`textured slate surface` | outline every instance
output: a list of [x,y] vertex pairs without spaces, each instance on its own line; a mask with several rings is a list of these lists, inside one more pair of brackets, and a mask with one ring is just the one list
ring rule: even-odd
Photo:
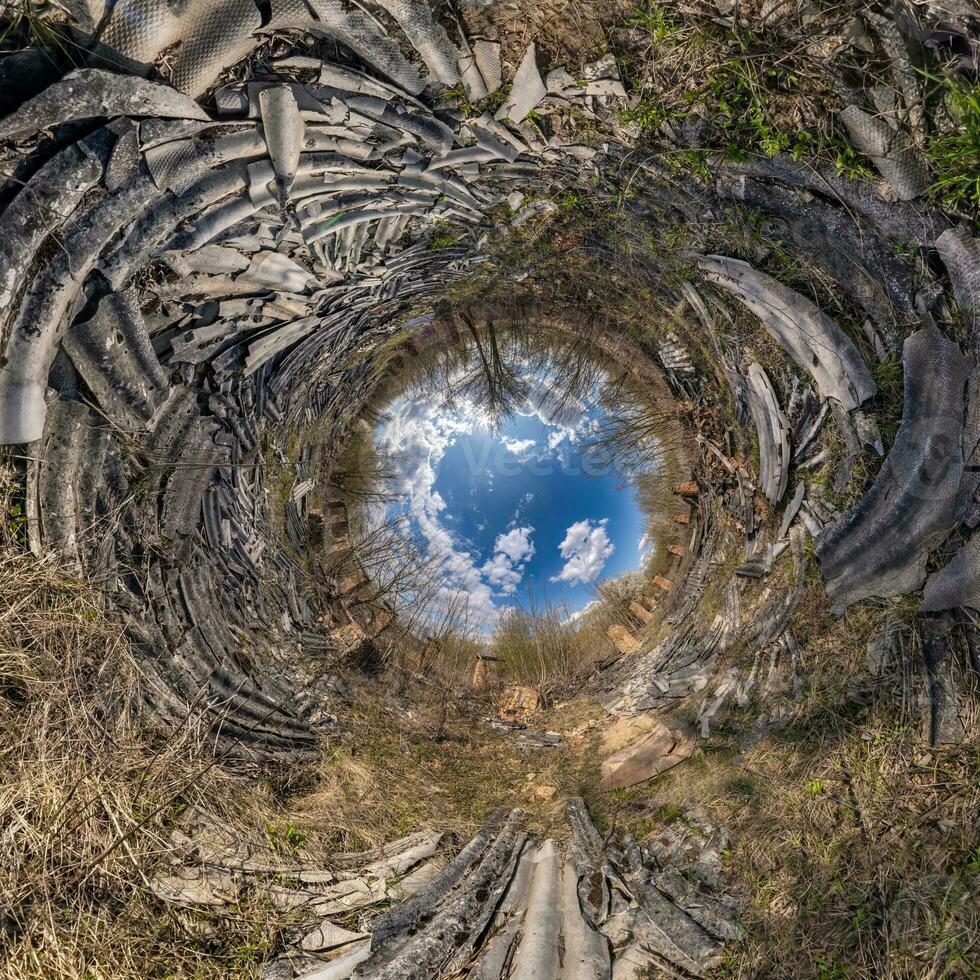
[[[925,328],[905,342],[903,357],[905,387],[902,422],[893,446],[872,487],[863,500],[820,538],[816,549],[831,597],[842,607],[870,595],[891,596],[913,591],[923,585],[928,552],[955,523],[964,475],[964,435],[967,388],[972,366],[956,346],[933,328]],[[966,479],[973,483],[975,475],[967,473]]]

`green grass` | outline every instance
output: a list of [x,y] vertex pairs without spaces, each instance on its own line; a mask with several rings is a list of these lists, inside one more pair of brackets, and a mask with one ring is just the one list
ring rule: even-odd
[[945,208],[967,214],[976,222],[980,219],[980,84],[957,79],[930,77],[933,81],[938,82],[944,91],[946,104],[955,123],[952,131],[931,137],[927,142],[926,151],[936,177],[928,193]]
[[[62,35],[43,14],[50,11],[50,6],[39,3],[35,0],[19,0],[2,11],[6,24],[0,24],[0,45],[18,36],[24,36],[29,43],[67,56],[75,63],[79,57],[71,58],[71,51]],[[13,46],[20,47],[20,43]]]
[[289,822],[285,824],[271,824],[266,827],[267,834],[273,846],[281,851],[298,851],[306,841],[307,835],[297,827]]
[[888,360],[875,364],[872,371],[877,390],[873,400],[878,425],[884,446],[888,448],[893,443],[901,421],[904,398],[904,373],[901,358],[897,355]]
[[970,855],[963,867],[962,872],[965,876],[970,877],[980,876],[980,846],[978,846]]
[[627,26],[648,30],[651,39],[657,43],[662,43],[678,30],[673,20],[667,13],[664,7],[647,3],[636,8],[626,21]]
[[621,123],[625,125],[635,125],[645,132],[653,132],[659,129],[661,125],[667,117],[664,107],[655,95],[641,97],[634,106],[621,110],[618,115]]
[[460,230],[445,222],[440,222],[435,225],[428,244],[429,250],[440,250],[453,247],[460,240]]
[[822,795],[826,789],[823,781],[819,779],[808,779],[804,786],[804,791],[807,796],[812,797],[816,797]]
[[446,90],[443,94],[443,98],[454,105],[468,116],[472,116],[479,115],[475,105],[469,100],[462,83]]
[[27,533],[28,523],[28,519],[24,512],[23,502],[19,500],[15,500],[10,503],[8,507],[6,520],[9,528],[9,532],[14,539],[21,545],[26,545],[28,540]]
[[903,380],[903,369],[901,359],[896,355],[888,360],[874,365],[873,372],[875,383],[879,390],[894,393],[896,389],[900,392]]
[[780,59],[773,58],[760,37],[749,31],[720,32],[712,25],[698,23],[679,26],[661,4],[643,4],[626,21],[626,26],[648,32],[652,48],[680,60],[669,74],[675,84],[669,93],[656,85],[631,108],[622,112],[622,120],[648,131],[657,130],[665,120],[680,125],[690,114],[689,106],[701,105],[713,125],[707,141],[730,160],[755,155],[773,156],[786,151],[801,156],[813,138],[808,132],[791,132],[776,122],[769,107],[774,95],[791,93],[801,86],[801,78]]

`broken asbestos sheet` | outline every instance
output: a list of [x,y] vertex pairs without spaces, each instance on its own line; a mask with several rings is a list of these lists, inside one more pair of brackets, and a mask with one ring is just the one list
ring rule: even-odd
[[778,403],[775,392],[763,368],[753,361],[748,370],[746,392],[758,435],[760,454],[760,485],[767,499],[774,505],[780,501],[786,490],[790,457],[789,424]]
[[0,123],[0,140],[26,136],[65,122],[101,117],[123,116],[209,120],[207,112],[192,99],[169,88],[140,78],[126,77],[95,69],[80,69],[65,76]]
[[928,553],[957,522],[960,511],[976,487],[977,473],[963,468],[976,443],[975,423],[966,410],[973,366],[955,345],[932,326],[918,331],[905,342],[903,356],[905,387],[902,421],[895,442],[868,494],[817,540],[817,552],[829,594],[841,608],[868,596],[898,596],[919,589],[925,580]]
[[870,115],[858,106],[849,105],[841,112],[839,117],[846,127],[852,143],[860,152],[870,157],[872,161],[900,200],[912,200],[923,194],[929,185],[928,168],[922,155],[901,129],[894,129],[882,118]]
[[876,387],[867,365],[855,345],[839,327],[811,301],[743,261],[716,255],[699,256],[698,264],[708,281],[734,294],[761,322],[767,331],[783,348],[798,366],[811,375],[821,396],[835,398],[848,410],[856,408],[875,393]]
[[537,67],[535,46],[533,42],[527,49],[515,76],[509,96],[496,114],[497,121],[508,120],[514,123],[521,123],[527,116],[546,96],[547,90]]
[[960,549],[946,567],[932,574],[925,583],[922,611],[929,612],[965,607],[980,611],[980,534],[974,534],[972,538]]

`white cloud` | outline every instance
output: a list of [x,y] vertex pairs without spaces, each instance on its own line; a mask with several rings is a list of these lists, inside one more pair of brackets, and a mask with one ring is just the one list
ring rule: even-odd
[[[426,543],[429,553],[438,559],[443,584],[432,605],[437,608],[447,608],[463,599],[467,602],[471,621],[490,624],[500,612],[500,601],[515,593],[534,551],[531,541],[533,527],[517,526],[520,509],[527,501],[523,499],[505,532],[496,537],[492,558],[479,565],[479,556],[458,539],[447,524],[450,517],[445,500],[435,489],[440,462],[456,441],[486,427],[486,420],[470,405],[464,404],[452,411],[433,404],[430,396],[411,392],[396,400],[376,430],[376,443],[390,456],[397,474],[394,490],[404,497],[406,509]],[[492,470],[486,473],[485,492],[493,491]],[[525,441],[513,441],[519,449],[526,450]]]
[[534,499],[534,494],[531,492],[526,492],[519,501],[513,515],[507,525],[507,529],[510,530],[518,526],[522,519],[522,512]]
[[527,526],[511,530],[504,534],[498,536],[495,543],[495,551],[505,554],[512,562],[517,563],[527,560],[534,554],[535,549],[529,538],[535,529]]
[[[526,526],[522,513],[533,499],[529,493],[522,499],[486,561],[476,547],[453,531],[452,511],[459,501],[445,501],[435,488],[442,460],[455,443],[482,430],[488,435],[492,429],[484,412],[472,403],[442,404],[428,392],[414,388],[396,399],[375,431],[376,444],[391,458],[397,474],[393,490],[402,496],[413,534],[419,535],[439,566],[441,588],[432,606],[447,608],[463,599],[468,603],[470,623],[492,624],[517,589],[535,552],[530,539],[534,529]],[[553,383],[545,374],[529,374],[528,399],[518,410],[519,416],[538,418],[548,430],[536,440],[502,437],[498,442],[523,463],[538,453],[545,455],[563,451],[585,435],[596,423],[590,419],[590,399],[571,399],[554,418],[547,407],[554,404]],[[561,551],[567,562],[558,579],[570,583],[594,581],[613,550],[602,523],[581,522],[570,527]],[[472,474],[483,474],[481,492],[493,493],[495,469],[466,455]],[[576,543],[572,532],[583,525],[582,540]],[[472,454],[470,441],[465,441],[462,451]],[[486,529],[485,519],[476,529],[481,535]],[[476,493],[475,481],[469,493]]]
[[646,532],[639,537],[637,544],[637,550],[641,559],[645,558],[649,553],[652,548],[653,543],[650,537]]
[[[571,438],[570,431],[559,428],[554,428],[549,432],[548,439],[548,449],[551,450],[558,448],[566,439]],[[575,432],[572,429],[572,435]]]
[[523,456],[536,446],[536,440],[532,439],[519,440],[506,437],[501,437],[501,444],[511,453],[517,456]]
[[530,539],[534,529],[530,527],[522,527],[513,529],[498,536],[495,542],[493,557],[483,565],[481,571],[488,581],[506,595],[513,594],[523,577],[527,562],[535,554],[535,548]]
[[567,529],[565,538],[559,546],[559,550],[566,563],[559,575],[552,577],[551,582],[565,582],[571,585],[589,583],[595,581],[615,549],[606,532],[607,519],[596,522],[587,519],[573,524]]
[[444,583],[433,603],[436,608],[448,608],[465,596],[471,619],[481,622],[491,621],[497,614],[492,588],[484,580],[473,556],[455,540],[454,535],[442,524],[446,503],[434,488],[439,465],[446,452],[459,437],[468,435],[485,425],[485,421],[471,405],[464,404],[454,411],[446,411],[424,395],[416,393],[403,396],[392,405],[376,431],[375,442],[390,455],[397,473],[395,492],[404,496],[408,511],[426,542],[430,553],[438,559]]
[[523,570],[514,568],[504,554],[497,553],[481,567],[482,573],[492,585],[506,595],[513,594],[516,590],[523,575]]
[[526,417],[536,417],[548,430],[547,446],[549,451],[553,451],[566,441],[574,444],[584,432],[590,431],[592,423],[588,416],[588,407],[584,400],[569,398],[557,412],[554,408],[554,383],[549,377],[532,377],[528,384],[528,392],[525,405],[518,413]]

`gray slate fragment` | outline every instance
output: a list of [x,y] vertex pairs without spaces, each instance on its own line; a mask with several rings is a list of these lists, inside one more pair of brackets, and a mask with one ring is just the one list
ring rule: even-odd
[[980,533],[973,535],[959,550],[945,567],[929,576],[923,590],[922,611],[933,612],[955,608],[966,607],[980,611]]
[[763,368],[754,361],[749,367],[746,390],[749,395],[749,407],[754,420],[760,447],[760,486],[767,498],[774,506],[781,499],[786,489],[790,459],[789,425],[777,401],[775,392]]
[[476,103],[487,97],[487,89],[472,52],[464,41],[464,48],[459,55],[458,64],[462,83],[467,100],[471,103]]
[[372,946],[375,956],[401,934],[416,931],[425,920],[431,916],[436,906],[459,882],[480,858],[503,825],[507,815],[506,810],[497,810],[476,836],[472,839],[437,877],[408,900],[394,907],[372,923]]
[[554,840],[546,840],[536,850],[521,938],[511,965],[510,976],[513,980],[534,980],[538,978],[559,976],[559,930],[560,926],[559,885],[560,857]]
[[954,665],[955,655],[951,641],[952,617],[947,613],[922,618],[919,623],[922,642],[922,654],[926,669],[928,704],[928,732],[931,745],[955,744],[962,741],[966,732],[964,720],[960,715],[960,704],[963,699],[958,671]]
[[398,44],[379,30],[375,21],[357,9],[350,9],[340,0],[308,0],[319,20],[312,32],[336,38],[410,94],[416,96],[424,89],[425,84],[414,67],[403,54]]
[[498,980],[505,975],[506,965],[511,961],[519,936],[526,910],[529,890],[533,868],[533,855],[537,849],[529,841],[519,856],[514,876],[494,917],[489,935],[481,946],[469,980]]
[[800,509],[804,499],[806,488],[805,482],[801,479],[791,500],[786,506],[778,534],[779,539],[785,538],[788,534],[789,528]]
[[149,71],[156,57],[161,51],[179,38],[181,29],[180,6],[169,0],[119,0],[112,6],[110,15],[99,37],[99,48],[110,50],[119,59],[130,64],[134,70]]
[[514,123],[521,123],[528,115],[548,94],[537,67],[535,46],[532,42],[527,49],[515,75],[510,93],[504,103],[494,116],[498,121],[508,120]]
[[104,244],[152,200],[156,189],[149,177],[140,177],[113,194],[97,199],[84,212],[46,264],[41,265],[28,286],[5,351],[7,361],[0,371],[0,442],[19,443],[33,441],[41,437],[46,412],[44,394],[48,372],[55,358],[69,309],[77,297],[83,281],[95,265]]
[[973,368],[955,344],[944,338],[934,326],[918,331],[905,342],[903,356],[905,390],[902,421],[894,443],[871,489],[862,500],[822,535],[816,546],[828,593],[840,608],[867,596],[898,596],[919,589],[924,582],[928,552],[956,522],[965,488],[976,484],[976,474],[964,474],[964,439],[968,385]]
[[491,95],[500,88],[502,84],[501,47],[500,42],[482,39],[473,42],[473,55],[483,80],[486,89],[487,95]]
[[75,325],[65,336],[63,347],[96,397],[103,412],[120,428],[132,429],[147,423],[156,409],[165,399],[169,389],[167,379],[153,350],[135,290],[110,294],[101,301],[95,314],[90,320]]
[[882,119],[871,115],[854,105],[849,105],[839,114],[855,148],[870,158],[876,167],[892,188],[900,200],[911,200],[920,196],[930,184],[927,164],[918,149],[911,144],[903,132],[894,129]]
[[261,25],[261,16],[253,0],[209,0],[209,3],[192,3],[185,6],[180,27],[181,43],[172,56],[169,66],[173,84],[177,90],[196,97],[204,93],[215,81],[223,70],[237,63],[253,50],[259,42],[256,32]]
[[103,175],[103,163],[82,144],[75,144],[56,155],[37,171],[0,217],[0,341],[5,339],[5,323],[14,310],[14,299],[19,289],[23,287],[27,271],[44,239],[67,220],[87,192],[92,189]]
[[963,321],[975,342],[980,340],[980,241],[961,226],[947,230],[936,239],[936,247],[948,271],[954,294]]
[[398,951],[397,955],[380,970],[358,970],[355,976],[383,980],[419,980],[444,973],[457,961],[461,964],[469,959],[473,947],[489,921],[514,873],[516,858],[523,845],[524,835],[519,832],[520,811],[514,811],[479,863],[452,894],[451,899],[424,928]]
[[136,177],[140,167],[139,142],[140,131],[138,125],[127,118],[114,122],[109,128],[116,129],[119,135],[114,146],[105,172],[104,181],[107,191],[114,192]]
[[445,31],[433,16],[432,9],[425,0],[377,0],[378,5],[394,17],[436,80],[447,86],[455,85],[460,78],[456,52]]
[[263,129],[268,149],[275,171],[277,195],[280,207],[285,207],[298,170],[300,155],[302,149],[305,129],[296,99],[290,86],[282,85],[262,89],[258,94]]
[[821,396],[835,398],[847,409],[855,408],[873,395],[877,387],[859,350],[842,330],[810,300],[743,261],[716,255],[698,257],[698,265],[709,281],[731,292],[757,316],[769,334],[773,336],[798,366],[811,374]]
[[95,118],[110,118],[119,116],[154,117],[206,120],[210,117],[195,101],[166,86],[153,83],[141,78],[119,75],[96,69],[79,69],[68,74],[0,122],[0,140],[26,136],[65,122]]

